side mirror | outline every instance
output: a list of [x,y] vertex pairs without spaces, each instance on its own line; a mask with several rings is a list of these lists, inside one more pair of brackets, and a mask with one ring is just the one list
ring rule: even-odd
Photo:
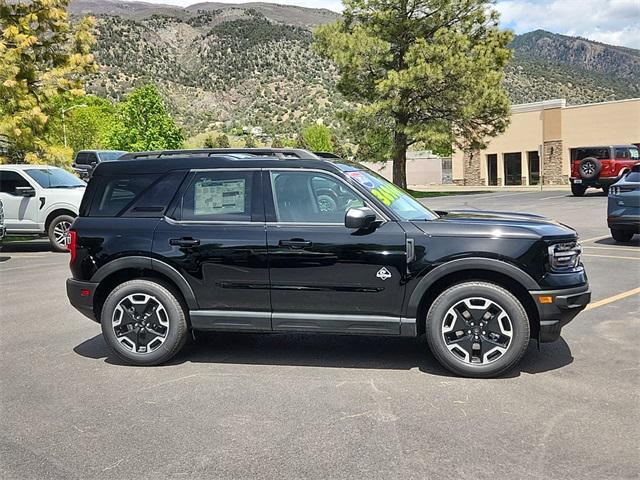
[[360,208],[352,208],[347,211],[345,215],[345,226],[350,229],[354,229],[358,230],[370,228],[376,220],[376,213],[371,209],[367,207],[362,207]]
[[35,190],[33,187],[27,186],[29,187],[16,187],[15,189],[15,193],[17,196],[28,197],[34,197],[36,194]]

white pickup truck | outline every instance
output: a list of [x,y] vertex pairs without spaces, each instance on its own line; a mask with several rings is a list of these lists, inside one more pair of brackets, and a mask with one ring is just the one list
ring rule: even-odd
[[55,251],[67,251],[68,239],[68,231],[73,221],[79,212],[79,207],[87,184],[70,173],[60,168],[40,165],[0,165],[0,200],[3,204],[5,231],[7,235],[30,236],[48,236]]

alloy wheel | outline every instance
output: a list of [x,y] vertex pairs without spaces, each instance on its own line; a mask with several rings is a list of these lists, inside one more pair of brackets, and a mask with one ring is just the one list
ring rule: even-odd
[[53,230],[54,236],[54,240],[59,247],[68,248],[70,239],[70,235],[69,234],[71,226],[71,222],[64,220],[62,220],[55,225]]
[[595,174],[596,168],[595,164],[592,162],[585,162],[581,167],[581,171],[584,176],[589,177]]
[[468,364],[481,365],[492,363],[505,354],[510,347],[513,334],[513,326],[511,320],[503,307],[495,301],[480,297],[470,297],[457,302],[447,312],[442,322],[442,334],[446,347],[458,360]]
[[158,299],[150,294],[136,293],[127,296],[119,302],[114,311],[112,319],[112,327],[118,342],[133,353],[142,354],[149,354],[158,349],[165,341],[169,332],[169,319],[166,309]]

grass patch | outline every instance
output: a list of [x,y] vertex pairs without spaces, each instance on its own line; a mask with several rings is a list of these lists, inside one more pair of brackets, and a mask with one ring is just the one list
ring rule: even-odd
[[465,195],[485,193],[491,193],[488,191],[448,191],[450,192],[442,191],[418,191],[409,189],[408,191],[413,197],[418,198],[426,198],[447,196],[460,195]]

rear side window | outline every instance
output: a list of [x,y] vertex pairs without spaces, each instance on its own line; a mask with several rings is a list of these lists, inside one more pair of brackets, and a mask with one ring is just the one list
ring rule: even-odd
[[116,216],[130,205],[153,183],[159,178],[159,175],[126,175],[111,177],[94,177],[98,184],[92,196],[93,199],[89,213],[89,216],[104,217],[109,217]]
[[182,199],[180,216],[182,221],[252,221],[252,202],[254,198],[254,171],[211,171],[209,172],[196,172]]
[[573,160],[579,161],[583,159],[588,157],[595,158],[601,160],[605,160],[610,159],[610,152],[609,148],[581,148],[573,150],[574,156]]

